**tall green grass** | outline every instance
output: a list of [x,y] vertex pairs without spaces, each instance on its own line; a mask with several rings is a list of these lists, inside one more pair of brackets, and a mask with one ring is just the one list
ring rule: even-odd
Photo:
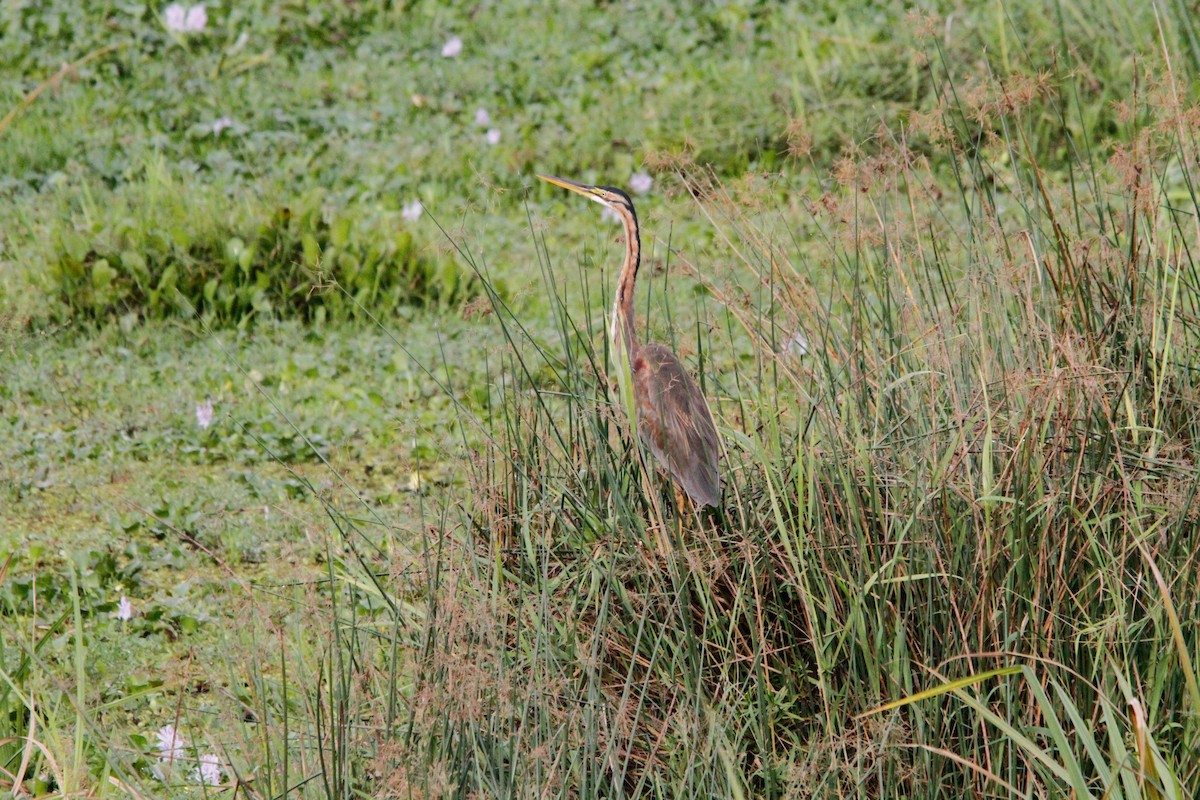
[[[476,464],[474,499],[426,550],[425,617],[405,679],[387,685],[405,708],[383,760],[395,791],[461,796],[1020,796],[1189,797],[1200,781],[1199,584],[1197,573],[1196,370],[1200,290],[1195,111],[1178,104],[1170,71],[1128,101],[1126,145],[1086,141],[1075,135],[1074,78],[1066,71],[1030,78],[994,76],[965,94],[934,64],[941,100],[935,112],[880,135],[824,178],[821,196],[780,195],[779,176],[728,185],[684,160],[667,161],[726,244],[722,254],[742,266],[740,278],[708,286],[729,312],[724,323],[707,302],[696,330],[679,337],[688,362],[697,366],[726,442],[724,504],[715,514],[673,510],[668,485],[637,447],[609,393],[604,321],[562,298],[587,293],[592,276],[553,264],[554,242],[542,243],[543,289],[554,300],[555,337],[532,336],[499,295],[491,294],[496,327],[509,349],[493,376],[503,392],[483,424],[497,439]],[[1059,166],[1040,163],[1028,141],[1047,134],[1048,119],[1065,157]],[[710,353],[750,353],[721,371],[708,370]],[[669,270],[693,270],[684,250],[670,257]]]

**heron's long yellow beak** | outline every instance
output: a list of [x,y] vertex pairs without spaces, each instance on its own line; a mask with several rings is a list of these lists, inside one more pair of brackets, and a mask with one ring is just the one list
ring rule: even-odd
[[583,184],[552,176],[544,175],[537,175],[538,178],[555,185],[596,200],[599,199],[596,194],[597,187]]

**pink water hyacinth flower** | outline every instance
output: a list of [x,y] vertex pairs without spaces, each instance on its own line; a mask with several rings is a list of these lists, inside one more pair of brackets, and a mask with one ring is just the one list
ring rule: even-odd
[[116,619],[123,622],[128,621],[133,617],[132,605],[126,596],[122,595],[119,602],[115,615]]
[[443,58],[453,58],[458,56],[461,52],[463,48],[463,43],[460,37],[455,36],[448,40],[440,51]]
[[499,144],[501,137],[501,131],[496,128],[490,128],[485,135],[485,139],[488,145],[493,146]]
[[212,398],[206,398],[205,402],[197,405],[195,411],[197,423],[202,430],[206,430],[211,426],[214,416],[214,408]]
[[222,116],[214,121],[212,124],[212,129],[214,137],[220,136],[221,132],[233,126],[233,120],[227,116]]
[[185,8],[182,4],[173,3],[164,8],[164,23],[169,31],[182,34],[203,32],[207,25],[207,13],[205,7],[202,3]]
[[407,222],[412,223],[417,221],[421,216],[423,212],[423,206],[419,200],[415,200],[405,204],[402,208],[401,213],[402,218]]
[[485,108],[480,108],[476,110],[474,117],[475,124],[481,126],[481,127],[490,125],[491,119],[490,114]]
[[158,757],[155,763],[151,765],[150,770],[159,781],[166,781],[175,765],[186,758],[188,745],[184,737],[173,724],[166,724],[155,731],[155,747],[158,752]]
[[160,759],[182,759],[187,744],[173,724],[167,724],[156,731],[157,745]]
[[183,32],[186,18],[186,10],[181,4],[173,3],[164,8],[164,23],[168,30],[177,33]]
[[220,785],[223,771],[218,755],[211,753],[200,756],[198,767],[193,770],[192,777],[193,781],[199,784],[215,787]]
[[155,734],[157,740],[156,747],[158,751],[158,758],[151,768],[153,775],[161,781],[165,781],[173,764],[183,759],[188,746],[173,724],[168,724],[157,730]]
[[629,184],[632,191],[636,194],[640,195],[649,192],[653,185],[653,179],[648,173],[642,172],[637,172],[631,176]]

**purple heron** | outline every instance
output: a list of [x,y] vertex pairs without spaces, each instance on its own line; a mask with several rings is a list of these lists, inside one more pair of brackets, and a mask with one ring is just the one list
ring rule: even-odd
[[632,201],[626,193],[616,188],[586,185],[551,176],[539,175],[540,179],[582,195],[609,208],[623,222],[625,237],[625,260],[617,280],[611,332],[612,343],[618,353],[625,348],[633,380],[633,395],[636,413],[636,428],[645,446],[692,500],[699,505],[718,506],[721,493],[721,482],[718,465],[719,442],[712,416],[703,395],[676,355],[666,346],[650,343],[638,345],[634,316],[634,288],[640,261],[640,239],[638,222]]

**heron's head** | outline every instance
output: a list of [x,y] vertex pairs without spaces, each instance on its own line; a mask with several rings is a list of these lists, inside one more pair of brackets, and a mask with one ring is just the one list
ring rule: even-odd
[[613,187],[587,185],[556,177],[544,175],[537,175],[540,179],[584,196],[611,209],[621,215],[627,214],[636,218],[631,199],[624,191]]

